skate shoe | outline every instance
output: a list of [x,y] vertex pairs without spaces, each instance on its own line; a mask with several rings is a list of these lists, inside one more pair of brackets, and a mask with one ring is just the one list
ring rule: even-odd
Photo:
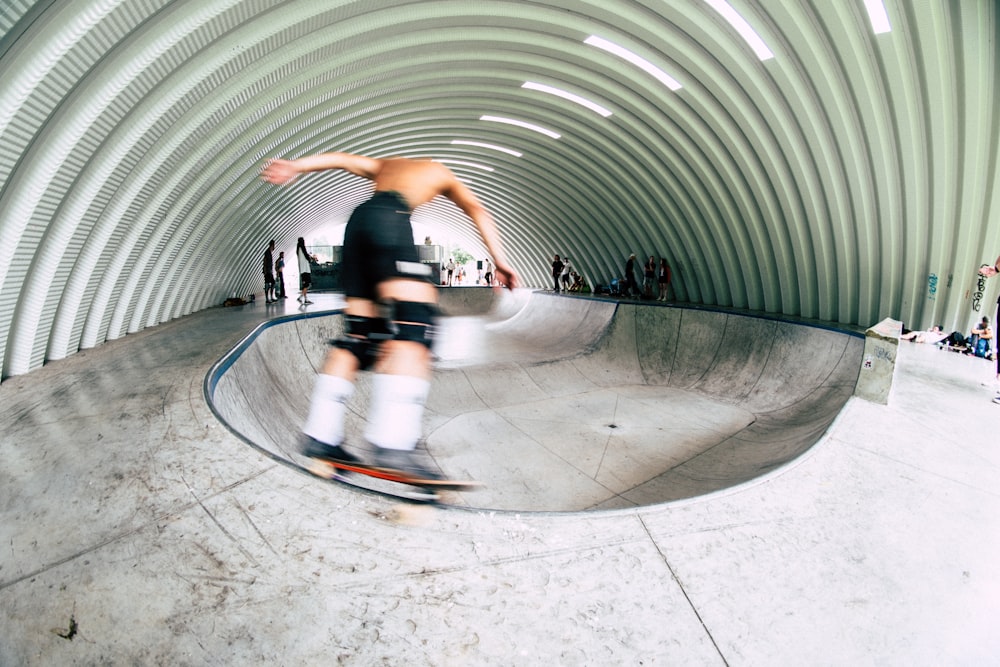
[[442,475],[423,464],[413,450],[403,450],[375,447],[374,458],[374,465],[381,468],[401,472],[417,480],[437,481],[444,479]]
[[311,463],[308,469],[312,474],[325,479],[345,479],[355,473],[343,469],[337,468],[334,462],[357,463],[360,459],[339,446],[330,445],[317,440],[306,434],[302,434],[300,444],[300,452],[311,459]]
[[361,462],[359,458],[348,452],[344,448],[340,446],[329,445],[307,435],[303,434],[300,445],[300,451],[304,456],[315,459],[330,461],[339,461],[349,463],[354,463]]

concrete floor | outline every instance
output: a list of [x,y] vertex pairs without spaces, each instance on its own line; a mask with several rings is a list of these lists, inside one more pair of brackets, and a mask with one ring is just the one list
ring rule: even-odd
[[[1000,454],[994,441],[1000,406],[993,404],[989,363],[916,344],[901,345],[895,382],[888,407],[851,398],[819,442],[789,464],[732,489],[663,504],[588,512],[543,513],[458,509],[434,511],[421,526],[390,521],[395,501],[317,480],[254,450],[219,423],[205,402],[202,384],[213,365],[257,325],[287,308],[260,305],[198,313],[87,351],[0,384],[0,520],[0,665],[185,664],[630,665],[998,665],[1000,642],[993,627],[1000,608],[997,470]],[[314,309],[336,308],[337,297],[316,295]]]

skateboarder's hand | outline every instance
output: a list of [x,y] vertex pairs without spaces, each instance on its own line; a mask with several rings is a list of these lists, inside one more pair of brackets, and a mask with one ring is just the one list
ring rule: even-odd
[[299,173],[292,161],[277,159],[271,159],[264,167],[261,173],[261,179],[275,185],[283,185],[292,181]]
[[499,287],[506,287],[509,289],[513,289],[519,286],[519,279],[515,272],[510,267],[497,263],[495,270],[496,282]]

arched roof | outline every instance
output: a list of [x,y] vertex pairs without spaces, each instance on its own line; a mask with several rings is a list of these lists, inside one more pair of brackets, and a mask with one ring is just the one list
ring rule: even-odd
[[[429,156],[449,163],[495,214],[512,262],[530,285],[545,286],[549,256],[567,253],[593,284],[618,274],[629,252],[669,258],[679,300],[864,325],[890,315],[918,326],[942,321],[963,328],[975,302],[975,267],[999,254],[997,8],[993,0],[885,0],[890,31],[876,31],[867,9],[873,0],[559,0],[553,1],[397,0],[5,0],[0,23],[0,351],[6,378],[103,342],[219,303],[232,291],[259,288],[258,258],[269,238],[288,244],[314,227],[343,217],[369,190],[364,182],[345,174],[316,174],[283,189],[261,184],[256,177],[265,158],[337,150],[376,155]],[[458,236],[482,252],[471,225],[449,204],[435,203],[418,213],[418,221]],[[611,111],[607,116],[544,89],[544,85],[586,98]],[[760,53],[736,30],[741,21],[754,29],[769,52]],[[557,138],[488,117],[518,120],[559,134]],[[618,47],[643,59],[636,65],[609,49]],[[652,64],[680,86],[642,68]]]

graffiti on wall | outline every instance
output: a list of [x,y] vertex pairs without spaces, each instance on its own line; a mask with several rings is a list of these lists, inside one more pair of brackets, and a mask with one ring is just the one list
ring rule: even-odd
[[978,277],[975,290],[972,295],[972,305],[973,311],[977,313],[980,312],[986,284],[986,278],[980,274]]

